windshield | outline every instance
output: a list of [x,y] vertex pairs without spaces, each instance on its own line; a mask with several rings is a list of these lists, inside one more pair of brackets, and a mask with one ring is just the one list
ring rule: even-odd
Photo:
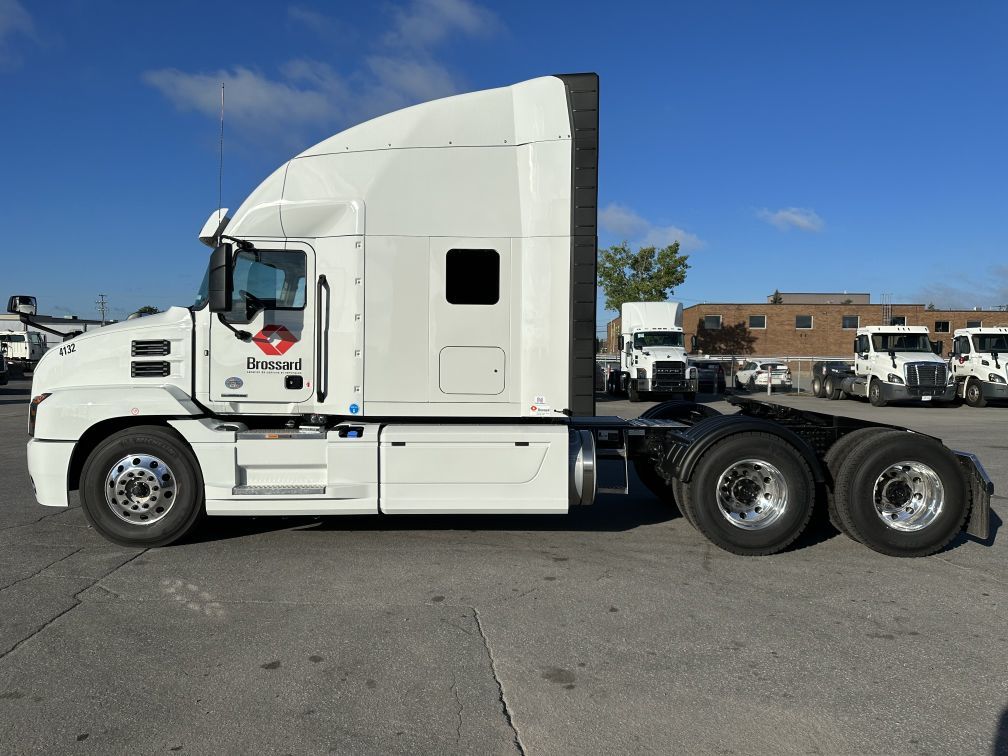
[[4,334],[0,336],[0,343],[20,343],[25,341],[25,336],[22,334]]
[[192,306],[192,309],[199,309],[205,305],[208,300],[210,263],[209,261],[197,293],[196,298]]
[[916,352],[929,353],[933,351],[927,334],[889,333],[876,333],[871,336],[874,351],[886,353],[890,351],[899,352]]
[[991,353],[995,352],[1002,353],[1008,353],[1008,334],[975,334],[973,338],[975,348],[977,352]]
[[640,349],[651,347],[682,347],[684,343],[684,334],[681,332],[675,332],[663,331],[661,332],[640,332],[634,334],[634,347]]

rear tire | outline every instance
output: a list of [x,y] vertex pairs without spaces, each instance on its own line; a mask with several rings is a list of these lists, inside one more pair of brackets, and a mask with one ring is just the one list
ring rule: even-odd
[[714,445],[699,461],[687,488],[684,504],[688,512],[687,518],[714,544],[733,553],[743,555],[768,555],[784,549],[800,535],[811,518],[815,493],[813,480],[807,464],[796,448],[777,436],[754,431],[728,437]]
[[671,484],[674,497],[678,507],[684,518],[695,530],[697,527],[690,508],[687,502],[688,492],[688,486],[677,478],[673,478]]
[[820,376],[815,376],[812,381],[810,393],[815,397],[820,398],[824,397],[823,382]]
[[903,431],[892,431],[869,438],[840,464],[835,487],[836,511],[851,536],[875,551],[892,556],[907,557],[925,556],[941,550],[960,532],[968,514],[970,500],[966,479],[958,462],[950,451],[931,438]]
[[171,430],[158,426],[141,426],[118,432],[98,444],[85,461],[80,479],[80,497],[85,516],[92,527],[107,539],[122,546],[143,547],[165,546],[185,536],[204,513],[204,485],[198,464],[186,444]]
[[842,393],[841,389],[837,385],[837,380],[833,375],[829,375],[825,378],[824,387],[824,395],[829,400],[840,400]]
[[964,392],[964,400],[967,405],[974,408],[981,408],[986,407],[988,403],[986,399],[983,395],[982,387],[979,380],[971,377],[966,384]]
[[835,495],[835,490],[840,470],[843,464],[858,445],[863,443],[869,438],[883,433],[898,432],[884,427],[868,427],[855,430],[842,437],[831,446],[824,457],[824,463],[831,478],[830,485],[827,489],[827,500],[828,518],[833,527],[853,540],[858,540],[849,530],[837,511]]

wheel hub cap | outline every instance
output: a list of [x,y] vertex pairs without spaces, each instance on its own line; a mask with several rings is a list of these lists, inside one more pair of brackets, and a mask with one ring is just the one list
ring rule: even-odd
[[105,478],[105,490],[106,502],[114,514],[121,520],[137,526],[151,525],[167,515],[177,497],[177,483],[173,472],[163,460],[148,454],[134,454],[122,458],[111,467]]
[[788,488],[785,477],[777,467],[763,460],[747,459],[734,464],[723,472],[717,481],[717,501],[720,512],[731,524],[742,529],[755,530],[767,527],[778,519],[786,509]]
[[930,467],[920,462],[903,461],[891,465],[878,476],[874,485],[874,505],[877,515],[888,527],[905,532],[918,531],[931,525],[940,514],[944,503],[944,489],[938,474]]

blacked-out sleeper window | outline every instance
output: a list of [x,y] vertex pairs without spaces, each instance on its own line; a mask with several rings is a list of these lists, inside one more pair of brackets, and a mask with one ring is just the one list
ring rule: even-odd
[[492,249],[450,249],[446,255],[446,298],[449,303],[459,305],[494,305],[499,301],[500,283],[500,257],[497,251]]

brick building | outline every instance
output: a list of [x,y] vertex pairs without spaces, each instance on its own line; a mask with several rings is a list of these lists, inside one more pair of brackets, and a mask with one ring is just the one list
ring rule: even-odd
[[[751,354],[765,356],[846,356],[852,353],[855,331],[860,326],[881,325],[888,309],[894,324],[927,326],[933,341],[943,341],[946,352],[951,346],[952,334],[957,328],[1008,325],[1008,312],[997,310],[928,310],[924,304],[827,304],[815,302],[776,304],[705,303],[685,308],[683,325],[688,345],[692,335],[697,335],[701,351],[710,354]],[[613,352],[618,351],[619,317],[610,322],[607,331],[608,349]]]

